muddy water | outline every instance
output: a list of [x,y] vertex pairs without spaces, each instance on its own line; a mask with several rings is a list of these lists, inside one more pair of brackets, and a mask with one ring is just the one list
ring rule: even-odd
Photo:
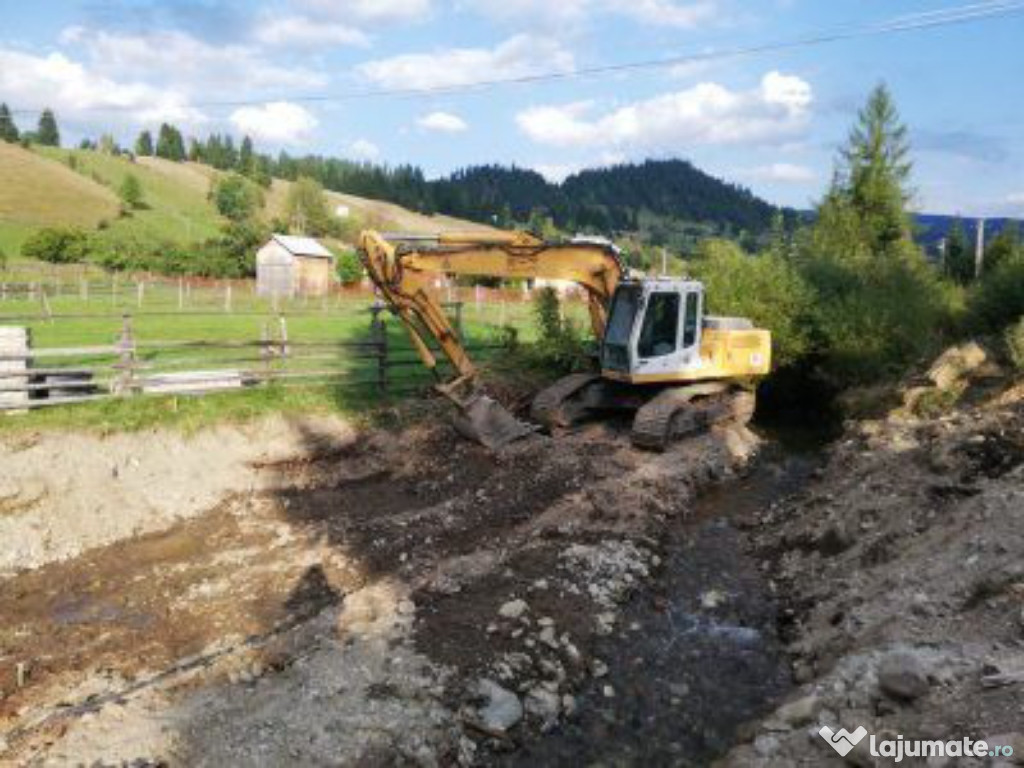
[[625,611],[619,630],[597,649],[610,668],[608,676],[594,681],[578,699],[578,714],[558,729],[499,763],[518,766],[583,764],[634,765],[642,761],[657,765],[705,765],[733,745],[738,727],[769,710],[792,686],[790,670],[779,635],[779,606],[758,560],[748,550],[741,526],[756,518],[761,509],[806,485],[820,461],[821,436],[813,432],[788,433],[770,442],[747,477],[710,489],[697,501],[695,511],[673,529],[663,551],[663,566],[652,589],[634,598]]

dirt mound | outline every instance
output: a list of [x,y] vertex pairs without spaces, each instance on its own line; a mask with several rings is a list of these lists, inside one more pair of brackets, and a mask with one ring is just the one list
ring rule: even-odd
[[[1024,398],[1004,397],[986,405],[960,409],[938,419],[893,418],[861,425],[835,448],[827,469],[808,493],[749,520],[755,544],[790,607],[785,617],[795,677],[803,686],[796,698],[750,731],[750,743],[733,751],[727,765],[819,765],[832,750],[816,733],[821,726],[852,730],[861,725],[877,737],[938,740],[987,739],[990,744],[1013,744],[1024,704],[1024,567],[1020,556],[1024,549]],[[872,765],[866,740],[845,758],[856,765]]]
[[337,419],[274,418],[246,426],[224,426],[187,436],[171,430],[106,436],[54,433],[8,437],[0,445],[0,543],[0,574],[39,567],[130,536],[166,529],[174,523],[206,512],[232,493],[258,488],[275,479],[258,467],[349,448],[356,437],[351,426]]

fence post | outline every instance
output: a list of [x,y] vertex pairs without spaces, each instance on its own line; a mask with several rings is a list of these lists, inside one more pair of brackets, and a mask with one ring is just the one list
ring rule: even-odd
[[288,336],[286,317],[282,314],[279,318],[280,338],[280,349],[284,367],[287,368],[287,363],[289,355]]
[[142,308],[144,303],[145,284],[144,280],[137,283],[137,306],[140,310]]
[[135,385],[134,374],[136,355],[136,347],[132,325],[132,316],[127,313],[123,315],[122,333],[117,346],[119,351],[119,361],[117,365],[120,373],[115,386],[117,395],[130,395],[134,393]]
[[272,355],[270,338],[269,323],[265,321],[262,326],[261,339],[261,359],[262,357],[265,380],[269,382],[272,370],[271,363]]
[[377,355],[377,386],[380,394],[386,395],[389,387],[388,376],[389,358],[389,351],[386,321],[381,315],[384,307],[378,303],[371,306],[372,319],[371,323],[373,340],[375,344]]
[[225,313],[231,313],[232,309],[232,287],[230,283],[227,283],[225,290]]
[[182,312],[184,305],[184,281],[182,277],[179,277],[178,284],[178,310]]

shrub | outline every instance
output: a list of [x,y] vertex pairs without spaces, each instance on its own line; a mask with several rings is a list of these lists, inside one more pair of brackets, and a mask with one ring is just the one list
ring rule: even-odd
[[74,263],[84,261],[88,253],[88,240],[86,235],[83,231],[72,228],[57,227],[40,229],[31,235],[22,245],[21,252],[25,258],[34,259],[55,264]]
[[775,363],[779,366],[792,365],[809,353],[811,344],[809,322],[813,294],[793,265],[778,254],[768,253],[758,256],[749,256],[733,243],[720,240],[706,240],[701,245],[697,257],[692,266],[696,275],[705,283],[708,314],[748,317],[756,326],[772,331]]
[[231,173],[218,179],[212,189],[210,195],[219,213],[234,222],[240,222],[250,218],[263,206],[263,194],[258,186],[243,176],[237,173]]
[[347,286],[357,284],[362,280],[364,273],[363,265],[356,252],[350,249],[344,249],[337,258],[337,272],[339,279],[342,284]]
[[1024,317],[1023,317],[1008,328],[1005,333],[1005,339],[1008,355],[1018,371],[1024,371]]
[[968,323],[972,331],[979,333],[995,333],[1018,320],[1024,313],[1024,254],[1016,254],[1012,258],[1008,258],[983,275],[982,279],[975,284],[968,298]]
[[8,262],[8,256],[6,252],[3,248],[0,248],[0,271],[6,270]]
[[120,199],[125,206],[130,209],[136,209],[141,207],[143,202],[143,192],[142,187],[137,177],[133,174],[129,173],[124,178],[119,187],[118,192]]
[[582,369],[586,365],[587,359],[586,345],[578,328],[568,319],[563,317],[559,298],[555,288],[546,287],[539,290],[534,300],[534,316],[538,332],[538,340],[534,348],[535,357],[539,363],[552,366],[560,370],[570,371]]

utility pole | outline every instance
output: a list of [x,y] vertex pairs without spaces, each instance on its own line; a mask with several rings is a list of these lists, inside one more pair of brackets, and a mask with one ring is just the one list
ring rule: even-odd
[[661,276],[667,276],[667,251],[663,246],[661,249]]
[[980,218],[978,222],[976,244],[975,262],[976,278],[980,278],[982,275],[984,264],[985,228],[986,222],[984,218]]

